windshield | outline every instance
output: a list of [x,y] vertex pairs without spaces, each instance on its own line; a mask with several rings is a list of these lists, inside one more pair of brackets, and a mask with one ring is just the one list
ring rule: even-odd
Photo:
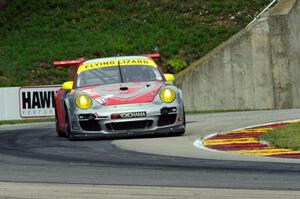
[[134,65],[128,66],[120,66],[122,67],[115,66],[98,68],[90,70],[85,71],[78,74],[76,81],[76,87],[84,87],[86,86],[110,84],[126,82],[134,82],[157,81],[162,81],[163,79],[162,75],[158,69],[154,67],[150,66]]

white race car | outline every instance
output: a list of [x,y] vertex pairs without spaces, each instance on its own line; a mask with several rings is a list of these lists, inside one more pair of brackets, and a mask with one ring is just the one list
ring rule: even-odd
[[158,134],[169,134],[180,135],[185,132],[185,116],[181,90],[172,84],[174,80],[174,76],[170,74],[163,74],[160,69],[152,58],[157,54],[141,56],[129,56],[102,58],[89,60],[82,59],[65,61],[55,61],[54,65],[58,67],[67,66],[77,66],[77,71],[74,77],[73,81],[65,82],[57,93],[55,99],[56,125],[56,129],[59,136],[66,136],[71,140],[77,139],[94,138],[135,135]]

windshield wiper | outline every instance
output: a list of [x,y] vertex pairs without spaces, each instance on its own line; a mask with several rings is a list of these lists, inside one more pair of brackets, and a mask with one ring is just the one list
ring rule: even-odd
[[118,68],[119,70],[121,83],[125,82],[123,80],[123,78],[120,65],[120,61],[118,61]]

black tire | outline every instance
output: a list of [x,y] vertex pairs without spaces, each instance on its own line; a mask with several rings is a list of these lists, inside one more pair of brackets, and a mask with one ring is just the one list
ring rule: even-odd
[[180,136],[184,134],[185,132],[185,130],[182,131],[174,133],[175,136]]
[[57,136],[60,137],[65,137],[66,135],[66,133],[64,132],[59,128],[57,119],[55,119]]
[[65,137],[66,136],[65,132],[64,132],[59,128],[57,116],[57,111],[55,108],[55,120],[56,132],[58,137]]
[[[185,116],[184,105],[183,108],[183,124],[186,129],[186,114]],[[185,129],[183,130],[175,133],[176,137],[177,136],[183,135],[185,133]]]
[[185,111],[183,106],[183,115],[184,113],[183,118],[184,121],[183,124],[186,129],[186,116]]
[[66,137],[71,141],[75,140],[75,139],[72,134],[71,130],[70,126],[71,128],[71,125],[69,117],[67,110],[68,109],[65,109],[66,119],[67,124]]

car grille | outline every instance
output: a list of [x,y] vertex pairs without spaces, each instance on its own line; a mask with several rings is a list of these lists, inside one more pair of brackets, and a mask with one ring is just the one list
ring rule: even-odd
[[107,129],[110,130],[127,130],[142,129],[146,129],[151,127],[153,123],[153,121],[149,120],[145,120],[141,121],[137,121],[123,122],[110,123],[106,124]]
[[176,122],[177,114],[170,114],[166,115],[163,115],[159,116],[158,124],[156,125],[160,126],[163,126],[170,125]]
[[94,120],[91,120],[87,121],[79,121],[81,128],[86,131],[101,131],[101,127],[99,123],[97,122],[99,121]]

